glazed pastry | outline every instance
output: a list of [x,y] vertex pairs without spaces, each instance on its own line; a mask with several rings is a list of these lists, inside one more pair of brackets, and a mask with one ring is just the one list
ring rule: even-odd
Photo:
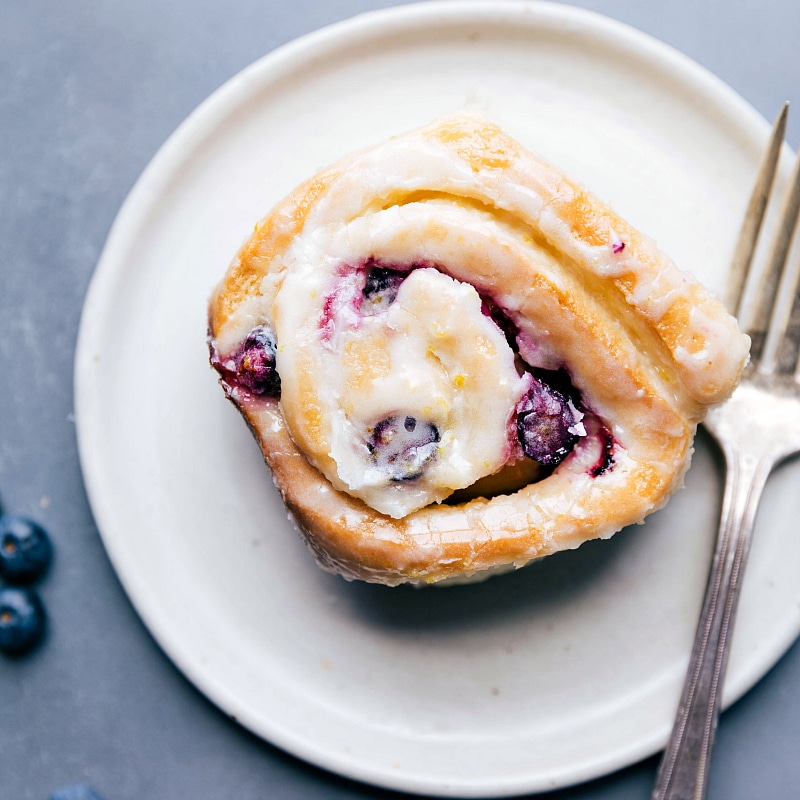
[[429,582],[512,568],[641,521],[682,484],[697,424],[708,408],[730,396],[747,358],[749,342],[720,303],[610,209],[494,126],[471,116],[457,116],[345,159],[315,176],[271,211],[237,255],[210,302],[210,351],[223,387],[253,430],[289,512],[322,565],[347,577],[382,583]]

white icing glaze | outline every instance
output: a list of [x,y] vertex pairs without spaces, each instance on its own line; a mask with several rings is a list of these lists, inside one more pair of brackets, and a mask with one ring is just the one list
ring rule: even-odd
[[[509,440],[510,418],[528,382],[517,374],[512,351],[497,325],[481,311],[481,300],[475,288],[427,267],[414,270],[401,284],[395,301],[380,313],[365,317],[357,312],[365,272],[333,258],[323,279],[320,272],[296,263],[276,296],[273,308],[279,345],[278,362],[284,398],[302,393],[308,363],[314,363],[314,392],[323,428],[320,440],[313,442],[317,465],[334,485],[363,500],[378,511],[398,518],[441,499],[502,467],[513,448]],[[428,459],[414,480],[402,480],[382,464],[379,454],[371,452],[377,424],[394,417],[413,419],[419,428],[434,426],[439,440],[422,448]],[[301,416],[287,412],[288,402],[282,404],[294,436],[314,439]],[[318,252],[312,259],[319,265]]]

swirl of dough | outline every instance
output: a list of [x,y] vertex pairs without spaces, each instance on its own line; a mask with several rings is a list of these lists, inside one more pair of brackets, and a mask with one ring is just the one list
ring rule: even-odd
[[302,185],[263,220],[236,257],[210,303],[210,349],[226,392],[247,419],[295,522],[323,565],[346,576],[384,583],[429,582],[518,566],[543,555],[611,534],[662,506],[683,480],[697,424],[708,408],[730,396],[747,358],[748,341],[718,301],[603,204],[494,126],[471,116],[457,116],[345,159]]

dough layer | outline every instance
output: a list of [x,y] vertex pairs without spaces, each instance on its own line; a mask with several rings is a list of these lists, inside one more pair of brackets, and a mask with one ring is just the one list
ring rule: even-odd
[[[212,361],[227,364],[255,325],[275,330],[282,397],[257,396],[240,388],[222,371],[223,386],[252,429],[290,513],[322,565],[347,577],[385,583],[430,582],[515,566],[614,532],[661,507],[681,483],[690,458],[694,433],[707,408],[729,397],[747,360],[749,342],[716,298],[677,268],[656,246],[597,199],[485,120],[458,115],[340,161],[297,189],[258,224],[212,297],[209,314]],[[483,460],[489,475],[520,456],[501,422],[525,390],[527,370],[565,370],[590,418],[601,423],[607,436],[582,435],[569,456],[541,480],[508,491],[459,503],[438,502],[483,476],[432,478],[431,499],[405,514],[402,503],[381,505],[342,466],[341,433],[369,396],[388,413],[390,401],[370,392],[380,378],[383,347],[378,317],[403,310],[404,294],[377,317],[352,315],[360,300],[336,303],[351,274],[372,263],[410,271],[400,287],[422,282],[429,271],[436,290],[449,297],[444,278],[473,289],[473,311],[463,314],[464,337],[484,324],[474,313],[478,297],[502,310],[514,330],[510,362],[501,337],[492,339],[498,379],[510,381],[492,410],[491,393],[477,403],[461,402],[458,419],[480,426],[481,407],[493,432]],[[443,368],[441,393],[450,415],[469,380],[482,374],[472,346],[457,356],[461,366]],[[434,331],[435,303],[412,305],[422,329]],[[388,487],[397,494],[429,491],[424,477]],[[444,434],[428,470],[433,476],[449,459]],[[514,358],[525,361],[525,369],[509,370]],[[416,340],[415,327],[408,326],[409,343]],[[329,381],[331,364],[343,365]],[[389,337],[402,325],[392,322]]]

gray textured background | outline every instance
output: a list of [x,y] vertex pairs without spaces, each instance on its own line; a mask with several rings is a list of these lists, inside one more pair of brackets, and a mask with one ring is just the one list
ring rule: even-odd
[[[53,619],[45,646],[21,661],[0,658],[0,800],[42,799],[63,783],[89,782],[109,800],[232,798],[339,798],[400,797],[328,775],[274,749],[231,722],[192,687],[158,649],[127,600],[107,560],[83,491],[72,417],[72,360],[82,301],[107,232],[127,192],[160,145],[197,104],[239,70],[277,46],[307,32],[363,11],[400,4],[386,0],[294,0],[288,4],[249,0],[0,0],[0,483],[0,500],[5,509],[34,516],[52,532],[58,558],[41,591]],[[672,0],[663,4],[631,0],[584,0],[575,4],[627,22],[675,46],[720,76],[771,120],[783,99],[792,99],[800,112],[800,4],[795,0]],[[796,645],[762,682],[722,717],[709,800],[800,797],[800,649]],[[652,759],[597,782],[545,796],[554,800],[624,800],[648,797],[657,762]],[[800,135],[800,113],[790,123],[789,142],[796,146]]]

